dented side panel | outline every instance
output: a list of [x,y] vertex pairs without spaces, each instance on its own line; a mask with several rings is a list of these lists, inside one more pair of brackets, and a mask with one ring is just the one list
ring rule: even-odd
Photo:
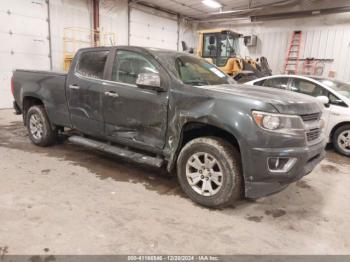
[[167,130],[167,112],[168,92],[158,92],[151,90],[141,89],[135,86],[109,82],[105,84],[104,89],[106,93],[112,91],[119,95],[116,97],[105,96],[103,99],[103,112],[105,120],[105,132],[109,139],[118,142],[124,141],[138,147],[154,148],[162,150],[164,146],[166,130]]

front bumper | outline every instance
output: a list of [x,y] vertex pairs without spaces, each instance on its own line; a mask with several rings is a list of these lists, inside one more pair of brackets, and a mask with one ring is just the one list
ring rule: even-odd
[[[268,148],[254,148],[249,152],[248,163],[255,163],[252,165],[245,166],[245,196],[248,198],[258,198],[276,193],[284,189],[291,183],[300,179],[311,172],[319,162],[323,160],[325,156],[325,150],[326,142],[323,141],[315,145],[295,148],[274,149]],[[286,173],[275,173],[270,171],[268,167],[267,160],[269,157],[296,158],[297,161],[293,167]]]

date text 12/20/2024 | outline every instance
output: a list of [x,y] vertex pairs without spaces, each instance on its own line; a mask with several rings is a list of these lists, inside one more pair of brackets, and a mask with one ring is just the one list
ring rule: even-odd
[[199,255],[197,256],[164,256],[158,255],[160,256],[155,255],[152,255],[148,256],[128,256],[128,261],[218,261],[220,260],[218,256]]

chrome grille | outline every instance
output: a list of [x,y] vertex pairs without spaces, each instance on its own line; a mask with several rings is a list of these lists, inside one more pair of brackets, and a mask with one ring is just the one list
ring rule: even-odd
[[321,115],[321,113],[313,113],[315,114],[311,114],[301,115],[301,119],[302,118],[304,122],[313,121],[318,121],[320,119]]
[[316,129],[312,129],[306,133],[308,143],[309,142],[311,142],[319,138],[321,134],[322,130],[319,128],[314,128]]

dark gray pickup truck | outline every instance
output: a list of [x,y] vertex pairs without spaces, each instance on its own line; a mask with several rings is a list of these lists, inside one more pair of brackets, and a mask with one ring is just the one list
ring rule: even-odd
[[121,47],[105,47],[82,49],[76,54],[68,74],[42,71],[15,70],[12,81],[12,89],[15,99],[14,106],[17,112],[22,114],[32,142],[40,147],[54,144],[58,134],[68,129],[76,129],[75,135],[68,135],[68,140],[72,143],[93,148],[144,164],[167,168],[169,172],[175,170],[182,188],[192,200],[209,207],[223,207],[242,197],[257,198],[277,192],[309,173],[324,157],[325,140],[322,134],[322,106],[312,99],[303,95],[267,88],[236,85],[230,78],[205,60],[183,53],[156,49],[125,46]]

